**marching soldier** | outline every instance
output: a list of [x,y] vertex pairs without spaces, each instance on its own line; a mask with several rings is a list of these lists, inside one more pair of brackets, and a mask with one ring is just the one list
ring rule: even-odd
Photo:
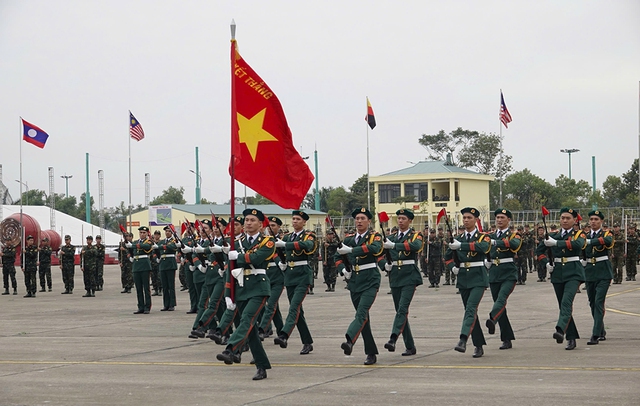
[[95,246],[97,251],[96,262],[96,291],[102,291],[104,283],[104,269],[105,251],[105,247],[102,243],[101,236],[97,235],[95,238],[96,242]]
[[165,233],[165,238],[158,246],[159,257],[160,261],[159,266],[159,272],[161,280],[163,300],[163,307],[160,311],[174,311],[176,306],[175,275],[177,267],[176,253],[181,246],[180,242],[175,240],[170,226],[166,226],[162,229]]
[[485,290],[488,286],[488,277],[484,263],[485,255],[490,252],[490,238],[480,233],[476,227],[476,220],[479,216],[478,209],[467,207],[461,210],[463,217],[463,233],[455,238],[449,245],[445,258],[446,266],[458,277],[456,286],[459,290],[465,310],[459,341],[454,350],[459,352],[466,353],[466,345],[470,334],[475,347],[473,358],[478,358],[484,355],[483,347],[486,343],[477,318],[477,309]]
[[199,300],[199,295],[200,291],[194,282],[194,273],[196,269],[194,261],[193,247],[195,247],[196,243],[195,239],[196,237],[193,231],[194,223],[187,223],[186,235],[182,239],[183,247],[180,249],[183,254],[185,270],[185,275],[189,294],[190,304],[190,309],[185,313],[190,314],[196,314]]
[[[347,237],[343,240],[343,244],[337,249],[336,260],[338,270],[347,280],[351,300],[356,312],[354,320],[350,324],[345,335],[346,341],[342,343],[341,347],[345,355],[351,355],[354,346],[360,334],[362,335],[366,357],[364,365],[372,365],[376,363],[378,351],[371,329],[369,311],[375,300],[380,286],[380,273],[377,263],[384,250],[381,235],[374,231],[370,230],[372,215],[368,209],[363,207],[353,211],[351,216],[355,218],[356,231],[355,235]],[[351,266],[351,272],[346,266],[342,256],[346,256]]]
[[36,297],[37,284],[36,280],[38,256],[38,246],[34,242],[34,236],[29,235],[26,240],[26,246],[24,250],[24,263],[21,268],[24,274],[27,293],[24,297],[26,298],[31,297]]
[[611,254],[611,258],[614,275],[613,280],[613,284],[621,284],[622,282],[624,262],[625,262],[625,252],[624,252],[626,244],[624,234],[621,232],[619,223],[615,223],[613,229],[613,235],[614,243],[613,248]]
[[75,246],[71,245],[71,239],[70,235],[64,235],[65,244],[60,247],[59,254],[60,268],[62,272],[62,277],[65,288],[65,291],[60,294],[72,294],[74,286],[75,264]]
[[[265,306],[258,325],[260,338],[263,339],[270,336],[273,332],[271,325],[275,323],[276,333],[278,336],[282,330],[284,323],[279,307],[279,299],[284,289],[284,273],[278,265],[286,259],[280,257],[281,253],[285,258],[286,256],[283,249],[277,249],[274,258],[268,263],[267,272],[270,283],[270,295]],[[266,235],[271,235],[278,236],[283,222],[278,217],[272,216],[268,218],[270,230]],[[273,237],[276,240],[280,237]]]
[[613,276],[611,262],[609,259],[609,253],[614,244],[612,234],[607,231],[603,231],[601,227],[604,216],[599,210],[589,212],[589,220],[591,227],[590,234],[586,234],[586,249],[585,247],[586,259],[582,263],[585,268],[585,286],[591,309],[592,316],[594,320],[594,324],[591,337],[587,344],[590,345],[595,345],[606,339],[606,332],[604,326],[605,299]]
[[500,325],[500,329],[502,345],[499,349],[503,350],[512,348],[512,342],[516,338],[507,315],[506,307],[508,298],[513,291],[517,281],[518,270],[514,262],[514,257],[523,246],[522,238],[518,233],[514,233],[509,230],[509,224],[513,214],[508,210],[500,208],[494,212],[497,230],[489,236],[491,240],[491,262],[486,261],[489,266],[489,283],[494,304],[486,324],[489,334],[494,334],[496,323]]
[[[517,270],[517,285],[525,285],[527,276],[527,267],[526,248],[525,251],[521,250],[515,255],[514,259]],[[517,226],[517,233],[522,242],[522,234],[524,231],[522,226]]]
[[[152,269],[150,274],[151,280],[151,285],[153,289],[152,296],[158,296],[162,295],[162,287],[160,279],[159,270],[160,259],[158,250],[154,248],[152,251],[153,259],[152,257],[151,263]],[[159,241],[160,243],[161,234],[159,230],[155,230],[153,234],[153,245],[158,246]]]
[[236,311],[239,316],[239,323],[236,329],[229,339],[226,349],[222,353],[217,355],[217,359],[227,364],[232,364],[240,361],[237,355],[245,344],[248,344],[254,359],[257,370],[252,380],[261,380],[267,378],[266,370],[271,368],[269,360],[259,337],[255,322],[270,294],[270,285],[266,270],[269,261],[273,258],[275,251],[274,239],[270,236],[265,236],[260,233],[261,227],[265,217],[261,211],[254,209],[247,209],[243,212],[244,218],[244,226],[247,238],[233,242],[235,249],[228,251],[228,257],[230,261],[235,261],[236,268],[230,270],[231,278],[228,284],[235,283],[235,298],[230,298],[230,288],[225,289],[225,301],[229,310]]
[[13,294],[17,296],[17,281],[15,276],[16,272],[15,268],[16,252],[16,247],[9,243],[11,239],[10,237],[5,237],[5,243],[2,248],[2,255],[3,277],[4,291],[1,295],[9,295],[9,280],[11,280],[11,284],[13,288]]
[[137,294],[137,306],[138,310],[132,314],[149,314],[151,307],[151,295],[149,283],[149,274],[151,270],[150,254],[152,250],[152,242],[148,237],[149,229],[145,226],[138,227],[139,235],[139,240],[134,243],[130,242],[126,243],[126,247],[131,250],[131,255],[130,260],[133,265],[132,272]]
[[[535,264],[538,274],[538,278],[537,282],[546,282],[547,273],[546,268],[539,259],[537,255],[534,255],[535,260]],[[537,226],[537,235],[534,244],[536,247],[541,243],[542,243],[545,238],[545,232],[543,226]]]
[[331,230],[326,231],[326,239],[323,245],[323,272],[325,283],[327,286],[326,292],[335,292],[336,276],[335,254],[338,247],[338,243],[335,239],[335,233]]
[[83,273],[83,278],[86,294],[82,297],[95,297],[95,280],[97,256],[97,250],[93,244],[93,236],[87,236],[86,239],[87,245],[82,248],[80,256],[81,256],[81,270]]
[[52,290],[51,267],[51,258],[52,250],[49,244],[49,239],[46,237],[42,239],[40,248],[39,252],[38,271],[40,284],[41,288],[40,292],[46,292],[45,288],[47,285],[50,293]]
[[201,221],[200,238],[194,248],[194,256],[193,258],[196,269],[193,276],[194,283],[199,293],[199,298],[196,316],[192,328],[189,338],[201,338],[205,336],[206,329],[198,330],[200,319],[208,306],[208,301],[215,281],[214,274],[217,276],[218,266],[217,262],[213,261],[213,266],[208,265],[207,255],[211,253],[209,240],[211,231],[212,224],[210,220]]
[[313,273],[309,261],[312,256],[316,255],[317,247],[316,237],[314,233],[304,228],[309,217],[307,213],[301,210],[293,210],[292,215],[292,226],[294,231],[275,243],[276,247],[285,249],[287,262],[280,262],[279,267],[285,272],[284,281],[289,302],[289,312],[281,332],[273,341],[282,348],[287,348],[289,338],[294,328],[297,327],[303,346],[300,354],[305,355],[313,351],[313,340],[306,323],[302,303],[312,284]]
[[[456,275],[451,272],[451,268],[446,265],[446,262],[444,267],[445,279],[445,283],[442,285],[456,285]],[[442,235],[443,247],[442,246],[443,257],[444,261],[444,255],[448,249],[449,240],[444,237],[444,231],[441,231],[441,227],[439,227],[438,236]],[[451,235],[455,238],[457,235]],[[460,236],[460,233],[456,234]]]
[[442,273],[443,261],[443,255],[444,239],[441,228],[439,228],[440,232],[439,235],[436,235],[436,230],[432,228],[429,232],[428,242],[427,273],[430,283],[429,288],[439,288],[439,285]]
[[399,230],[397,234],[390,235],[383,244],[384,248],[389,250],[392,262],[385,264],[385,268],[389,273],[389,280],[396,313],[394,320],[390,340],[383,346],[390,352],[394,352],[399,335],[402,334],[406,350],[401,355],[406,356],[416,355],[416,349],[408,320],[409,307],[417,287],[423,284],[422,277],[416,263],[418,256],[423,246],[423,235],[410,228],[415,213],[408,209],[401,209],[396,212]]
[[133,237],[133,233],[123,233],[124,237],[124,241],[121,241],[119,247],[119,253],[118,257],[121,270],[121,281],[123,289],[120,293],[131,293],[131,290],[134,284],[132,270],[132,262],[130,256],[130,252],[127,247],[131,242]]
[[636,228],[635,224],[629,224],[627,228],[626,253],[626,281],[636,281],[635,277],[637,273],[637,260],[638,256],[637,252],[640,245],[640,241],[636,233]]
[[[553,337],[558,344],[562,344],[566,335],[567,343],[566,350],[573,350],[576,346],[576,339],[580,338],[572,315],[573,301],[581,283],[585,282],[585,273],[584,268],[579,261],[582,251],[585,247],[586,243],[582,230],[573,230],[578,214],[575,210],[565,207],[560,210],[560,220],[561,230],[555,233],[551,233],[538,247],[536,253],[538,257],[546,267],[552,282],[559,306],[559,317]],[[552,252],[554,266],[551,264],[547,248]]]

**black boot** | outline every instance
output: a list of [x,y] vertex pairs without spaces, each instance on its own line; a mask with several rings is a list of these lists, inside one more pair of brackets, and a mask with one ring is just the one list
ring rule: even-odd
[[92,297],[91,294],[91,290],[87,290],[85,295],[81,296],[84,297]]
[[1,294],[4,295],[9,295],[10,293],[9,294],[9,289],[7,288],[5,288],[5,291]]

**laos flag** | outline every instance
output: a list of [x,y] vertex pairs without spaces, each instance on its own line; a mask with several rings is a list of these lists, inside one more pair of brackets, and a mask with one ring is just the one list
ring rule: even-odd
[[44,148],[46,142],[49,136],[47,133],[38,127],[28,122],[21,118],[23,126],[23,140],[36,146],[40,148]]

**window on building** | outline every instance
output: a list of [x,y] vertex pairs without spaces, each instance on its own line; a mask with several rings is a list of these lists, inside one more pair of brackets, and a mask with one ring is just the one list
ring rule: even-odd
[[428,200],[428,193],[427,182],[423,183],[404,183],[404,195],[407,196],[411,196],[411,195],[415,197],[414,201],[419,202]]
[[399,184],[380,184],[379,187],[379,203],[392,203],[394,199],[400,197],[400,193],[401,185]]

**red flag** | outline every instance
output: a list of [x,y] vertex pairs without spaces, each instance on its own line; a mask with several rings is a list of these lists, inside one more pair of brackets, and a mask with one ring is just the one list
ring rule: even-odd
[[123,233],[127,233],[127,231],[123,225],[121,224],[119,224],[120,231]]
[[196,229],[196,230],[200,230],[202,226],[201,222],[197,219],[196,218],[194,225]]
[[478,218],[476,218],[476,221],[479,232],[483,233],[484,232],[482,227],[481,220]]
[[169,226],[171,231],[175,234],[177,234],[176,230],[173,224],[170,224]]
[[293,145],[292,136],[282,107],[277,97],[271,89],[238,53],[236,40],[232,40],[231,49],[232,77],[232,161],[229,168],[232,177],[283,208],[298,209],[306,195],[314,179],[313,175],[309,168]]
[[385,223],[389,221],[389,217],[387,213],[383,211],[378,213],[379,220],[381,223]]
[[578,212],[577,217],[578,222],[582,221],[582,218],[580,214]]
[[444,208],[443,207],[439,213],[438,212],[437,218],[436,225],[439,224],[439,223],[442,218],[447,216],[446,209]]
[[187,224],[183,222],[181,225],[181,231],[180,235],[184,235],[185,231],[186,233],[187,228]]
[[548,215],[550,214],[548,210],[547,210],[545,206],[542,206],[542,213],[543,217]]
[[224,235],[230,235],[231,231],[231,224],[233,223],[229,223],[225,228],[223,232],[224,232]]
[[366,120],[368,124],[371,129],[374,129],[376,125],[376,122],[373,110],[370,102],[369,101],[368,97],[366,98],[367,104],[367,115],[365,118],[365,122]]

